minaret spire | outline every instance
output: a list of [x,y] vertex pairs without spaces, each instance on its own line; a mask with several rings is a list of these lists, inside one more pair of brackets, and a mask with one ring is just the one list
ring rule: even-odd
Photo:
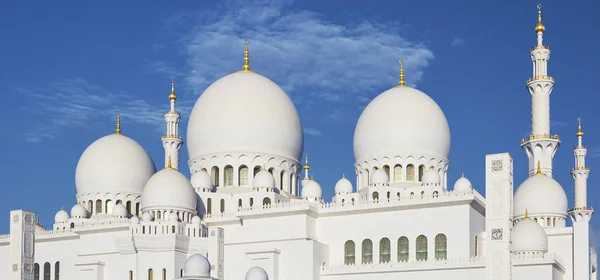
[[170,109],[165,115],[166,129],[167,127],[166,134],[161,138],[165,152],[165,168],[178,169],[179,157],[179,150],[183,142],[183,138],[178,134],[178,128],[180,120],[180,113],[176,110],[175,105],[177,98],[175,91],[174,83],[174,79],[172,77],[171,82],[171,92],[169,95],[170,105]]
[[116,127],[115,134],[121,134],[121,129],[120,112],[118,111],[116,111]]
[[400,73],[399,78],[400,78],[398,86],[404,86],[405,84],[405,79],[403,63],[403,59],[402,58],[399,60],[400,68]]
[[[530,50],[530,56],[533,63],[533,76],[527,80],[527,88],[531,96],[531,135],[521,140],[521,146],[526,152],[529,159],[529,175],[535,174],[536,170],[536,164],[541,161],[541,169],[543,173],[552,178],[553,157],[560,144],[560,138],[556,135],[552,135],[550,131],[550,95],[554,86],[554,78],[548,75],[548,61],[550,57],[550,49],[542,44],[542,37],[545,27],[542,22],[541,13],[541,5],[538,5],[538,20],[535,29],[537,36],[537,45]],[[542,147],[543,151],[535,152],[539,147]]]
[[310,180],[309,175],[310,166],[309,163],[308,158],[308,154],[306,154],[305,157],[305,163],[304,168],[303,166],[305,172],[305,176],[304,176],[303,180]]

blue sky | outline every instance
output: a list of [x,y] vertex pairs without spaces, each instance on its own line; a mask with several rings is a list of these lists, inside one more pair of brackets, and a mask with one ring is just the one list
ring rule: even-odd
[[[452,184],[464,172],[480,192],[484,192],[485,154],[509,151],[515,160],[515,186],[526,178],[527,159],[518,142],[530,132],[530,97],[524,82],[532,75],[529,48],[535,44],[536,1],[405,1],[389,0],[369,1],[349,0],[261,1],[198,1],[52,2],[5,2],[0,10],[0,62],[2,69],[0,88],[6,101],[0,103],[5,118],[2,145],[5,153],[0,165],[4,194],[0,199],[0,232],[8,232],[8,210],[26,209],[40,213],[42,226],[52,226],[54,213],[62,207],[69,210],[75,202],[74,172],[79,156],[91,142],[114,131],[114,110],[122,111],[122,131],[143,145],[160,166],[163,152],[159,137],[164,133],[163,112],[167,109],[171,76],[176,78],[179,106],[184,114],[181,129],[185,131],[189,111],[197,98],[209,84],[225,74],[238,70],[242,66],[243,38],[251,38],[251,67],[279,84],[295,102],[305,129],[305,152],[309,153],[313,176],[323,185],[326,198],[331,198],[334,184],[344,174],[353,174],[354,158],[352,148],[354,128],[361,111],[372,98],[397,83],[399,57],[404,57],[408,83],[429,94],[440,105],[449,121],[452,137],[449,180]],[[542,1],[546,28],[545,41],[553,50],[548,72],[557,80],[551,99],[551,131],[561,136],[562,144],[554,159],[554,175],[567,192],[572,207],[573,183],[569,171],[573,164],[572,149],[575,143],[576,117],[583,118],[589,165],[592,170],[588,185],[589,205],[596,206],[600,192],[596,187],[600,162],[600,137],[596,81],[600,39],[594,35],[600,25],[598,1]],[[600,228],[600,218],[591,220],[595,228]],[[181,160],[188,160],[184,145]]]

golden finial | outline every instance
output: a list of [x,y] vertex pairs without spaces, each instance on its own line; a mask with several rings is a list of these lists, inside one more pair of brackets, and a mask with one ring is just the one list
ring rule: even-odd
[[120,117],[120,112],[118,111],[116,111],[116,129],[115,133],[117,134],[121,134],[121,130]]
[[308,160],[308,154],[306,154],[305,157],[305,163],[304,168],[305,170],[309,170],[310,168],[310,166]]
[[578,129],[576,133],[576,136],[579,137],[583,137],[584,135],[584,133],[581,126],[581,117],[579,117],[578,120]]
[[464,178],[464,173],[462,173],[461,178]]
[[164,169],[169,169],[173,170],[174,168],[172,166],[172,159],[170,155],[168,157],[167,163],[167,167]]
[[249,55],[249,51],[248,44],[249,46],[249,41],[250,40],[246,39],[244,41],[245,48],[244,57],[244,65],[242,71],[243,72],[250,72]]
[[174,80],[172,77],[171,81],[172,79],[172,90],[169,96],[169,99],[173,101],[175,101],[177,98],[174,88]]
[[530,219],[528,214],[528,210],[526,207],[525,214],[525,218],[523,219],[528,220]]
[[541,11],[542,5],[540,4],[537,5],[538,11],[538,21],[535,27],[535,31],[536,33],[540,32],[544,32],[545,31],[545,27],[542,22],[542,13]]
[[400,72],[399,79],[400,77],[399,86],[404,86],[405,84],[404,76],[403,59],[401,59],[399,60],[400,66]]
[[537,163],[537,170],[535,174],[533,175],[538,175],[543,174],[541,170],[541,164],[539,160]]
[[36,215],[36,225],[40,226],[39,221],[39,217],[40,216]]

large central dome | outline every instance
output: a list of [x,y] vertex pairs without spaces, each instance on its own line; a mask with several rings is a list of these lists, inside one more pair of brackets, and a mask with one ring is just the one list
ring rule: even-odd
[[233,152],[251,152],[275,155],[300,161],[303,147],[303,131],[301,121],[293,103],[288,96],[280,87],[270,80],[254,72],[248,71],[239,71],[219,79],[206,89],[195,104],[190,117],[187,132],[187,144],[190,159],[211,154]]
[[416,89],[406,86],[397,86],[382,93],[369,103],[360,117],[355,130],[354,139],[354,153],[357,161],[393,155],[404,154],[415,156],[433,156],[447,159],[450,151],[450,131],[446,117],[436,102],[424,93]]

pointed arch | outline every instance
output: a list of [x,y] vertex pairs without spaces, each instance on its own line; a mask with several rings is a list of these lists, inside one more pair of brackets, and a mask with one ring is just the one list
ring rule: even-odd
[[410,182],[414,182],[414,174],[415,170],[414,169],[414,165],[412,164],[408,164],[406,170],[406,181]]
[[227,186],[233,186],[234,182],[234,171],[232,166],[231,165],[227,165],[224,169],[225,180],[224,185]]
[[439,233],[435,238],[435,259],[438,260],[446,260],[447,258],[447,237],[443,234]]
[[355,263],[355,245],[354,241],[350,240],[349,240],[345,242],[344,249],[344,264],[347,265],[354,265]]
[[238,184],[240,186],[247,186],[248,184],[248,167],[244,165],[243,165],[239,167],[239,171]]
[[402,182],[402,178],[403,176],[402,171],[403,173],[402,165],[398,164],[394,166],[394,182]]

